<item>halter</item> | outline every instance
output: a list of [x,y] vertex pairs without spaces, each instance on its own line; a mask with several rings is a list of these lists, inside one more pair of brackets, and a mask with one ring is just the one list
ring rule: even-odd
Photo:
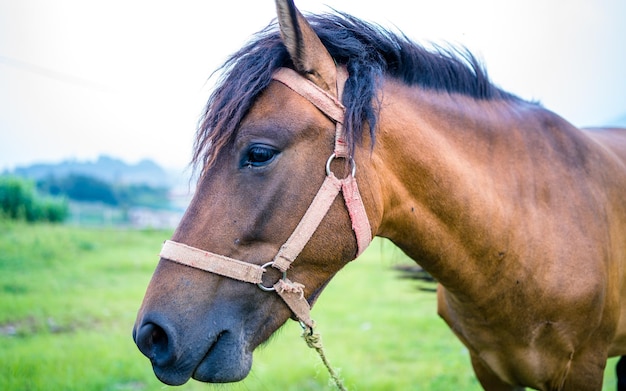
[[[264,291],[276,291],[302,324],[313,330],[314,323],[310,316],[310,306],[304,295],[304,285],[290,281],[287,277],[287,271],[306,245],[327,213],[338,194],[342,191],[357,243],[357,258],[371,242],[371,229],[355,178],[356,166],[353,159],[348,153],[343,125],[345,108],[340,101],[344,85],[347,78],[347,71],[343,68],[337,68],[337,98],[328,93],[290,68],[280,68],[273,75],[273,79],[282,83],[306,99],[336,123],[334,151],[329,158],[326,165],[326,177],[317,194],[292,234],[281,247],[273,259],[261,266],[199,249],[169,240],[164,243],[160,256],[165,259],[244,282],[256,284]],[[342,179],[338,179],[330,169],[332,161],[339,158],[348,159],[352,169],[350,174]],[[282,272],[282,278],[272,286],[263,286],[262,275],[270,266]]]

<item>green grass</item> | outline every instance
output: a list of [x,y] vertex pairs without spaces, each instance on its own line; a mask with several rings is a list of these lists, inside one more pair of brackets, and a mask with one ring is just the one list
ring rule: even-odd
[[[208,385],[192,381],[181,387],[164,386],[154,377],[148,360],[139,353],[131,338],[131,328],[146,287],[156,263],[161,242],[170,236],[170,232],[102,229],[0,222],[0,390],[94,390],[127,391],[176,389],[185,390],[330,390],[329,377],[315,352],[307,348],[300,337],[300,326],[291,321],[257,352],[250,376],[241,383],[226,385]],[[467,352],[437,316],[435,294],[417,290],[414,282],[399,279],[390,267],[407,259],[387,242],[376,241],[363,256],[340,273],[322,295],[312,313],[323,336],[327,355],[351,390],[481,390],[471,370]],[[614,359],[608,366],[604,390],[615,390]]]

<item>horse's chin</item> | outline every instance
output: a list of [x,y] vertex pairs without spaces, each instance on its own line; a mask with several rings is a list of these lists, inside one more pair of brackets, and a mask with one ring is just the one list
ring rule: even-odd
[[249,374],[252,363],[252,353],[244,350],[222,354],[215,354],[211,352],[199,363],[192,376],[195,380],[208,383],[223,383],[236,382],[244,379]]
[[169,368],[159,367],[153,364],[153,370],[155,375],[161,382],[170,386],[179,386],[184,384],[190,379],[190,375],[187,373],[183,373]]

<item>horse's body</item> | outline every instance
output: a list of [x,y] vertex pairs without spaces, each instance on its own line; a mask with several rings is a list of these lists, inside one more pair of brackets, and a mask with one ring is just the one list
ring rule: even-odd
[[[486,390],[509,390],[524,386],[545,390],[600,390],[607,357],[626,354],[626,240],[626,129],[580,130],[536,104],[523,101],[479,80],[474,92],[467,92],[464,83],[445,81],[407,83],[398,73],[379,74],[370,101],[380,104],[355,116],[348,106],[347,128],[364,125],[365,132],[350,135],[358,182],[373,235],[386,236],[442,283],[438,292],[439,313],[470,351],[475,372]],[[205,164],[196,194],[173,240],[260,266],[272,258],[296,226],[324,179],[323,167],[332,150],[334,123],[312,104],[282,84],[266,77],[255,93],[228,109],[227,102],[238,98],[227,87],[217,91],[210,103],[205,124],[198,137],[196,159]],[[148,288],[134,332],[139,347],[151,360],[158,377],[169,384],[183,384],[189,377],[212,382],[236,381],[248,375],[252,351],[288,319],[291,311],[276,295],[246,284],[162,259]],[[312,303],[333,275],[355,256],[356,245],[345,207],[338,198],[288,273],[290,279],[304,284],[304,296]],[[318,32],[330,52],[330,56],[290,2],[277,2],[284,44],[271,67],[290,66],[333,95],[335,62],[348,65],[347,99],[353,96],[359,70],[328,45],[325,31]],[[237,73],[242,69],[234,66],[225,84],[247,76]],[[485,76],[472,63],[466,72],[479,79]],[[211,110],[234,117],[213,115]]]
[[[374,153],[381,165],[376,172],[408,174],[392,167],[402,161],[414,168],[409,179],[386,175],[383,180],[389,202],[383,209],[391,216],[379,229],[379,235],[388,237],[440,281],[439,313],[469,349],[477,372],[488,366],[501,379],[511,384],[521,384],[543,389],[559,389],[564,379],[596,389],[600,389],[599,377],[608,353],[614,355],[626,353],[624,320],[620,318],[625,279],[623,265],[626,260],[626,204],[623,191],[626,187],[626,131],[613,130],[582,132],[552,113],[533,105],[478,102],[431,93],[417,92],[392,81],[383,87],[383,95],[391,104],[381,112],[379,142],[386,147]],[[485,379],[490,389],[497,380]]]

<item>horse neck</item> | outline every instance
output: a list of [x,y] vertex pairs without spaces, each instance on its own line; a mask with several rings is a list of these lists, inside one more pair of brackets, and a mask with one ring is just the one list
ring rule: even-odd
[[445,286],[462,289],[480,287],[477,278],[487,282],[489,271],[481,262],[503,256],[507,248],[498,248],[507,213],[511,213],[513,201],[499,192],[499,181],[508,179],[512,172],[498,168],[498,163],[510,159],[511,143],[519,143],[524,126],[528,126],[528,111],[537,108],[524,102],[479,101],[470,97],[425,91],[408,87],[393,81],[386,81],[382,93],[382,102],[376,145],[372,159],[380,182],[384,205],[378,235],[390,239]]

